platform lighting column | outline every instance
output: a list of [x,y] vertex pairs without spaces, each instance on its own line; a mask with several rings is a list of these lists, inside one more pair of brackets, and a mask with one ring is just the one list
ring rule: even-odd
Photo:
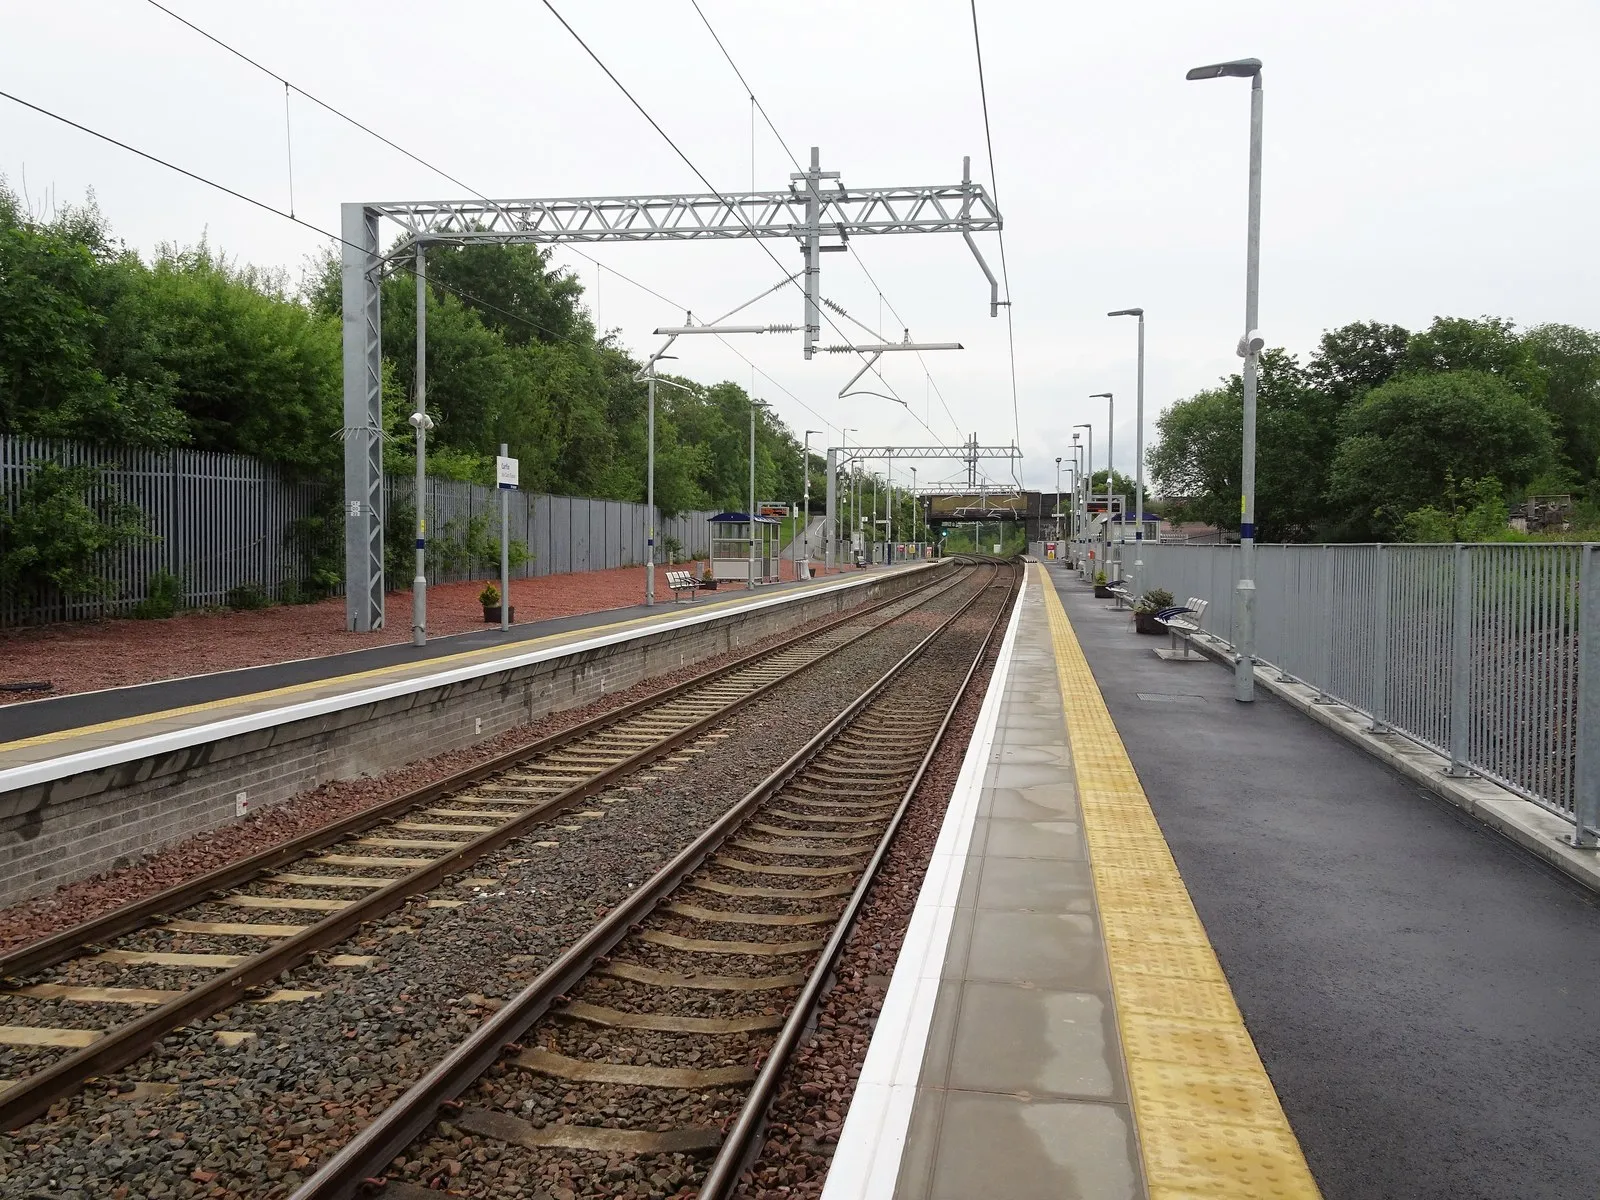
[[1105,398],[1108,402],[1108,433],[1106,513],[1107,517],[1107,562],[1105,568],[1109,582],[1116,574],[1115,568],[1120,564],[1120,552],[1112,549],[1116,544],[1116,530],[1111,521],[1114,505],[1114,395],[1109,393],[1092,394],[1090,398]]
[[1234,77],[1251,79],[1250,128],[1248,186],[1245,330],[1237,349],[1243,360],[1243,409],[1241,522],[1240,526],[1241,576],[1236,591],[1236,654],[1234,698],[1242,703],[1254,701],[1255,612],[1256,588],[1254,579],[1256,418],[1259,353],[1264,343],[1257,333],[1258,320],[1263,96],[1260,59],[1249,58],[1193,68],[1185,75],[1188,80]]
[[[1093,477],[1094,473],[1092,447],[1092,423],[1078,423],[1074,428],[1087,430],[1086,469],[1086,486],[1084,508],[1084,533],[1086,554],[1088,549],[1088,541],[1092,527]],[[1086,577],[1092,579],[1092,575],[1088,575],[1086,566]]]
[[[805,436],[803,458],[803,495],[802,512],[803,528],[808,531],[809,523],[809,486],[810,480],[809,457],[809,438],[813,433],[820,434],[824,431],[817,431],[806,429]],[[802,577],[809,578],[810,571],[809,560],[809,539],[808,532],[803,533],[804,540],[802,562],[804,569]]]
[[425,572],[426,533],[426,433],[434,424],[426,413],[426,263],[423,243],[418,241],[415,254],[416,300],[416,351],[415,388],[416,408],[409,420],[415,430],[415,575],[413,583],[413,611],[412,644],[419,647],[426,644],[427,588]]
[[752,397],[750,404],[749,477],[750,506],[748,511],[750,537],[749,544],[750,566],[747,586],[752,589],[756,586],[755,568],[756,560],[756,548],[755,537],[756,533],[755,464],[755,441],[756,407],[759,402]]
[[1137,316],[1136,469],[1136,506],[1135,559],[1132,578],[1134,595],[1141,594],[1143,568],[1142,545],[1144,530],[1144,479],[1143,434],[1145,339],[1145,321],[1142,306],[1109,312],[1108,316]]
[[919,501],[917,479],[917,468],[913,466],[909,469],[913,477],[912,496],[912,544],[913,548],[917,547],[918,523],[917,505]]
[[655,467],[655,404],[656,380],[653,362],[647,381],[647,490],[646,502],[647,548],[645,600],[646,607],[655,605],[655,557],[656,513],[654,497]]
[[1056,468],[1055,509],[1055,531],[1058,550],[1061,539],[1061,494],[1060,489],[1062,456],[1056,456],[1055,460]]
[[886,461],[885,518],[886,550],[886,561],[888,565],[892,565],[894,561],[893,515],[892,448]]

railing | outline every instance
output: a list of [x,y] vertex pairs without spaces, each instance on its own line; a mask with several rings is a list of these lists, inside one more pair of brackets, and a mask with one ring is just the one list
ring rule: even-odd
[[[1398,733],[1447,757],[1449,774],[1483,776],[1572,821],[1581,815],[1585,841],[1600,821],[1600,545],[1549,544],[1257,546],[1257,663],[1368,716],[1374,729]],[[1141,589],[1164,588],[1180,603],[1190,595],[1208,600],[1207,630],[1233,647],[1232,612],[1240,561],[1239,547],[1143,544]],[[1134,561],[1132,545],[1123,547],[1125,563]]]
[[[199,451],[99,445],[65,440],[29,439],[0,434],[0,506],[13,506],[40,462],[93,467],[100,472],[89,499],[135,505],[148,536],[101,554],[95,568],[109,583],[105,597],[67,597],[53,591],[27,600],[0,598],[0,627],[125,614],[147,597],[150,582],[158,572],[178,577],[186,605],[221,606],[232,588],[250,584],[274,599],[299,586],[309,569],[314,542],[330,538],[330,492],[315,482],[289,480],[270,465],[247,456]],[[509,494],[509,532],[529,557],[511,573],[518,578],[642,565],[646,551],[646,507],[642,504],[514,491]],[[429,478],[427,524],[433,543],[427,565],[430,582],[498,576],[499,492],[477,484]],[[658,524],[656,558],[664,563],[668,537],[682,547],[679,561],[708,554],[711,513],[691,512]],[[408,475],[385,478],[385,503],[411,507],[414,480]],[[390,586],[410,586],[409,550],[406,568]]]

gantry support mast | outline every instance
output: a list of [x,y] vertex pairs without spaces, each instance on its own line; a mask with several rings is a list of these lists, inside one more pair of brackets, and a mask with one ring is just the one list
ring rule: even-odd
[[[965,238],[990,284],[990,316],[1003,304],[994,278],[971,235],[1001,229],[1001,216],[991,197],[970,176],[970,159],[964,159],[961,183],[923,187],[846,188],[836,172],[821,170],[819,149],[812,147],[809,170],[792,174],[789,187],[778,191],[648,195],[627,197],[353,203],[342,205],[343,276],[345,493],[347,629],[363,631],[381,627],[384,621],[382,348],[379,291],[382,277],[432,244],[535,244],[795,238],[803,257],[804,357],[813,358],[821,330],[820,255],[844,249],[850,236],[955,232]],[[403,235],[386,254],[380,248],[380,222],[386,219],[399,224]]]

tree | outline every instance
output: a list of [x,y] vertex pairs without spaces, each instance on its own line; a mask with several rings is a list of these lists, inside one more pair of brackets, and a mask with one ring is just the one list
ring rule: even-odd
[[1600,468],[1600,334],[1568,325],[1546,324],[1529,329],[1522,340],[1545,376],[1544,407],[1553,420],[1565,465],[1582,481],[1594,481]]
[[1497,376],[1513,390],[1534,401],[1542,402],[1545,391],[1545,378],[1529,345],[1516,334],[1514,322],[1487,316],[1480,319],[1436,317],[1427,331],[1413,334],[1407,345],[1401,368],[1403,374],[1433,374],[1469,370]]
[[39,462],[11,506],[0,505],[0,594],[26,601],[55,590],[68,597],[105,595],[111,583],[98,572],[99,561],[103,553],[134,540],[148,539],[138,508],[104,494],[98,469],[90,467],[65,467],[55,462]]
[[1401,326],[1370,321],[1352,323],[1323,333],[1317,349],[1306,364],[1306,375],[1309,383],[1327,395],[1342,408],[1372,388],[1382,385],[1401,370],[1411,335]]
[[1331,494],[1340,508],[1346,532],[1355,536],[1385,536],[1397,529],[1406,514],[1434,504],[1449,494],[1455,480],[1495,479],[1508,488],[1519,488],[1551,465],[1554,449],[1549,419],[1539,407],[1499,377],[1481,371],[1456,370],[1441,375],[1405,375],[1369,392],[1348,414],[1331,477]]

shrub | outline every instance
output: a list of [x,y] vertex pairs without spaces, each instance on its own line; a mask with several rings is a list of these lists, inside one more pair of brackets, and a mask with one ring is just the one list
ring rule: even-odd
[[104,596],[112,585],[97,569],[104,553],[127,543],[154,540],[144,527],[139,508],[98,494],[101,472],[95,467],[69,467],[41,460],[10,508],[0,503],[0,592],[21,600],[32,599],[54,589],[67,596]]
[[146,597],[134,607],[133,616],[137,619],[163,619],[172,617],[183,604],[183,583],[177,576],[167,572],[156,572],[148,580],[146,586]]
[[267,594],[259,585],[252,583],[244,583],[231,588],[225,595],[225,605],[230,609],[236,611],[250,611],[259,610],[269,606],[270,600]]
[[1145,592],[1136,607],[1136,611],[1147,614],[1156,612],[1173,605],[1174,601],[1172,593],[1165,589],[1156,588]]
[[680,540],[674,536],[668,535],[661,540],[662,549],[666,552],[668,563],[676,563],[683,555],[683,546]]
[[1102,570],[1098,570],[1094,577],[1094,584],[1097,586],[1103,586],[1108,582],[1106,573]]
[[478,597],[482,606],[486,608],[498,607],[501,602],[501,594],[498,586],[490,581],[480,592]]

